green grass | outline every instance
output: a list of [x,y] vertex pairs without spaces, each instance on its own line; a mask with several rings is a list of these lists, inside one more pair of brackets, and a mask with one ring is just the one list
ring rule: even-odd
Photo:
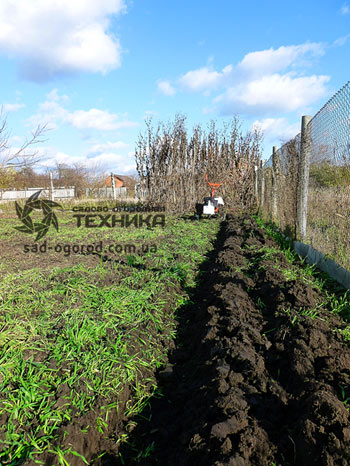
[[[156,388],[153,374],[166,360],[165,346],[176,336],[176,314],[190,298],[190,294],[198,279],[197,271],[218,231],[218,223],[207,220],[196,222],[170,217],[164,229],[159,227],[150,230],[143,228],[118,229],[117,236],[114,229],[88,230],[71,228],[71,222],[60,221],[60,232],[51,232],[50,241],[73,242],[89,237],[124,242],[152,240],[157,242],[157,252],[128,258],[127,264],[99,263],[92,268],[83,264],[43,270],[40,265],[25,271],[5,274],[0,285],[0,418],[6,419],[0,429],[0,464],[14,466],[19,465],[29,458],[40,462],[40,455],[51,450],[57,457],[58,464],[67,465],[67,454],[80,455],[84,453],[53,446],[61,426],[93,409],[98,401],[104,400],[103,409],[94,426],[81,426],[87,436],[92,428],[103,434],[107,433],[108,420],[112,412],[120,409],[118,400],[126,385],[130,387],[132,395],[124,410],[127,417],[139,412]],[[5,235],[12,226],[4,226],[2,221],[0,236]]]
[[[345,325],[350,322],[350,291],[345,289],[327,274],[317,269],[315,265],[308,265],[305,260],[300,258],[292,248],[292,242],[285,238],[274,224],[266,223],[257,216],[254,217],[259,227],[263,228],[268,236],[274,239],[279,246],[281,251],[286,257],[289,264],[295,267],[285,268],[279,268],[287,280],[301,280],[316,289],[324,298],[323,302],[313,309],[302,309],[293,315],[292,325],[301,317],[316,318],[322,318],[322,309],[328,310],[332,314],[340,318],[344,321],[344,325],[340,328],[335,328],[334,331],[340,334],[346,342],[350,342],[350,326]],[[266,253],[266,248],[255,249],[263,258]],[[285,309],[286,314],[292,312],[288,309]]]
[[[305,259],[301,258],[294,250],[292,241],[284,236],[278,229],[276,225],[269,223],[265,223],[259,216],[254,216],[255,219],[259,227],[264,229],[266,235],[274,240],[279,247],[276,251],[276,254],[282,252],[290,265],[295,266],[288,269],[284,269],[283,273],[290,277],[289,279],[295,279],[291,276],[296,276],[295,280],[299,279],[322,292],[326,293],[328,291],[335,296],[344,294],[344,290],[342,286],[338,284],[325,273],[317,269],[315,265],[311,265],[307,264]],[[265,251],[264,247],[260,250]]]

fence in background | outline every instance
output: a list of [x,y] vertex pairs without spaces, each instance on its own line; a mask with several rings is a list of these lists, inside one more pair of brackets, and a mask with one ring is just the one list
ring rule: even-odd
[[69,199],[73,199],[75,196],[75,187],[63,188],[54,188],[53,190],[50,188],[42,188],[29,188],[22,190],[0,190],[0,200],[8,201],[20,199],[25,199],[30,197],[34,193],[42,189],[41,197],[53,198],[57,200]]
[[289,236],[309,245],[348,269],[350,269],[349,247],[350,243],[350,82],[348,82],[313,117],[307,116],[302,117],[301,132],[280,148],[274,147],[270,158],[257,169],[256,189],[260,210],[265,218],[273,221]]
[[98,188],[94,189],[88,188],[85,189],[85,193],[86,197],[88,197],[100,199],[105,199],[126,198],[127,196],[127,188],[125,187],[115,188],[117,187],[101,187],[103,188]]
[[[43,188],[39,187],[37,188],[29,188],[22,190],[0,190],[0,201],[14,201],[20,199],[27,199],[35,192],[42,189],[41,197],[58,200],[73,199],[76,197],[76,192],[75,187],[65,188]],[[100,188],[85,188],[85,196],[94,199],[118,199],[127,197],[127,188],[125,187],[118,188],[114,187],[104,187]]]

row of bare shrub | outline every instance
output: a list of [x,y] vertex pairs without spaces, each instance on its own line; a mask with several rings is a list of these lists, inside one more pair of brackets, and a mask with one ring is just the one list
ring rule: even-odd
[[136,162],[141,188],[150,202],[160,205],[164,205],[168,210],[176,212],[184,212],[193,210],[197,202],[202,202],[204,196],[209,196],[209,187],[204,179],[206,174],[210,182],[225,182],[216,192],[223,197],[228,208],[252,207],[255,202],[254,183],[255,167],[260,162],[262,134],[255,130],[243,134],[240,121],[237,117],[219,129],[213,120],[205,131],[200,125],[195,126],[190,134],[187,129],[185,116],[177,114],[173,122],[159,123],[154,127],[152,119],[146,120],[146,130],[140,134],[135,152]]
[[[300,151],[300,134],[287,142],[278,150],[277,155],[276,173],[274,174],[273,168],[272,157],[266,162],[266,167],[264,171],[264,179],[265,185],[263,207],[261,213],[264,218],[268,220],[273,220],[286,235],[294,237],[296,232],[297,208],[298,167]],[[274,189],[276,190],[277,202],[277,217],[274,218],[273,211],[273,201]]]

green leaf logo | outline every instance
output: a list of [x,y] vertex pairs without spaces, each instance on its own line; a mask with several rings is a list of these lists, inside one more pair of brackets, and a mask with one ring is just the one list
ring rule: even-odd
[[[61,207],[61,205],[51,200],[38,199],[42,190],[39,190],[29,197],[26,202],[24,208],[23,208],[15,201],[16,212],[23,225],[14,227],[18,231],[30,234],[37,233],[35,241],[38,241],[45,236],[52,224],[58,232],[58,222],[56,214],[51,210],[55,207]],[[40,223],[33,223],[32,219],[30,216],[34,209],[42,210],[44,217]]]

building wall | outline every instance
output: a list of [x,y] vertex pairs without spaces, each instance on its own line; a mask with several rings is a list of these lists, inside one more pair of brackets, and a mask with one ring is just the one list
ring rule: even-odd
[[[114,176],[115,182],[115,184],[116,188],[120,188],[124,186],[124,185],[123,181],[118,178],[119,177]],[[106,180],[105,184],[107,187],[111,187],[111,176],[109,176]]]

